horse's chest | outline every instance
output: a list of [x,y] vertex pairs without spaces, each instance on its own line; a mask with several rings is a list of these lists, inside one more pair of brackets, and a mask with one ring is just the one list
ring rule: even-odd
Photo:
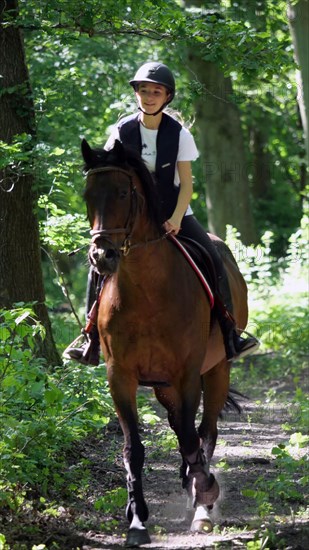
[[134,291],[126,293],[124,298],[118,287],[109,287],[104,294],[104,304],[100,306],[99,329],[101,336],[102,349],[107,365],[121,370],[130,371],[141,381],[148,382],[155,380],[170,383],[179,371],[181,365],[187,364],[190,355],[190,368],[194,368],[194,364],[201,364],[205,346],[205,332],[200,336],[204,324],[200,314],[200,306],[195,302],[193,307],[189,307],[183,296],[177,293],[177,299],[171,296],[171,285],[164,287],[165,293],[163,300],[161,293],[156,291],[155,282],[149,291],[144,292],[134,284]]
[[105,326],[101,332],[103,339],[103,347],[105,347],[105,358],[107,353],[110,363],[125,366],[126,369],[134,369],[138,374],[138,379],[146,381],[157,377],[161,379],[168,366],[170,371],[171,365],[176,364],[179,347],[176,343],[176,337],[174,337],[166,321],[164,311],[152,313],[148,310],[148,314],[141,317],[135,311],[134,315],[114,315]]

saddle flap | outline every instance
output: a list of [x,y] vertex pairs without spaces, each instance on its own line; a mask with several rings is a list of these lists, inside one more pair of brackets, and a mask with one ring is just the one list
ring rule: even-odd
[[168,233],[167,237],[183,254],[199,278],[206,292],[212,308],[214,307],[214,295],[216,292],[217,281],[215,268],[211,257],[205,248],[194,240],[187,237],[177,235],[177,237]]

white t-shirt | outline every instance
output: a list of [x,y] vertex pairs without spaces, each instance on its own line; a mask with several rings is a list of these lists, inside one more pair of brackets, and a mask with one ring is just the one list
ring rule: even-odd
[[[147,166],[151,172],[155,172],[157,150],[156,143],[158,130],[147,129],[140,121],[140,129],[142,145],[142,151],[141,155]],[[181,161],[193,161],[197,159],[199,155],[194,139],[189,130],[182,126],[179,137],[179,148],[176,162]],[[115,125],[112,130],[111,134],[104,147],[107,150],[111,149],[114,145],[116,139],[120,140],[119,131],[117,125]],[[175,171],[174,184],[179,186],[180,181],[176,163]],[[185,214],[185,215],[192,214],[193,212],[189,204],[189,206]]]

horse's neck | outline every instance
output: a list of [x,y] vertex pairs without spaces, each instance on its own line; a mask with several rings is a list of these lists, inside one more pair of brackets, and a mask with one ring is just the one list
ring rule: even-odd
[[121,260],[118,275],[118,280],[134,287],[140,286],[142,288],[161,285],[165,283],[169,278],[173,263],[168,244],[165,240],[155,236],[151,238],[147,238],[148,243],[137,247]]
[[135,226],[132,233],[131,240],[133,244],[146,243],[151,243],[153,240],[160,239],[160,235],[159,231],[150,220],[146,217],[144,212],[144,216],[142,216],[136,221]]

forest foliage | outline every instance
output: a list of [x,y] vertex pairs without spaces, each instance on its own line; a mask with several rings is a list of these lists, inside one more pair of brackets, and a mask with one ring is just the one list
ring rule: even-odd
[[[121,116],[136,109],[134,98],[128,82],[138,66],[150,59],[163,61],[173,68],[177,81],[177,94],[173,107],[180,112],[199,142],[195,124],[195,99],[216,94],[216,89],[205,90],[191,69],[187,54],[188,46],[199,49],[204,59],[218,65],[233,81],[233,96],[225,99],[235,103],[240,112],[246,151],[246,166],[234,168],[248,171],[250,197],[261,243],[250,247],[243,245],[235,228],[228,228],[227,240],[247,280],[251,305],[250,327],[262,341],[264,353],[269,353],[269,362],[263,372],[267,381],[284,373],[293,379],[296,388],[294,397],[301,411],[300,431],[305,432],[307,408],[301,386],[305,364],[303,358],[306,351],[306,279],[308,224],[305,195],[307,181],[303,133],[296,99],[299,92],[295,78],[296,68],[284,1],[260,1],[260,12],[250,10],[250,2],[207,2],[207,8],[199,6],[201,2],[105,0],[103,12],[100,0],[39,2],[20,0],[19,23],[22,29],[35,109],[36,133],[17,135],[11,144],[0,142],[0,169],[10,164],[20,174],[29,171],[35,175],[36,206],[42,245],[42,261],[48,305],[56,341],[61,351],[79,332],[80,327],[70,308],[72,303],[76,315],[82,318],[87,269],[88,224],[83,199],[84,182],[81,167],[80,143],[83,136],[93,145],[102,146],[113,123]],[[44,330],[33,314],[32,305],[20,302],[11,310],[1,310],[0,375],[0,435],[1,469],[0,506],[17,515],[29,499],[44,498],[61,487],[65,476],[67,491],[82,491],[84,464],[80,462],[80,471],[66,469],[66,453],[72,443],[103,427],[114,415],[103,366],[96,368],[69,364],[52,368],[34,354],[37,338],[44,337]],[[207,226],[205,159],[199,159],[194,166],[195,185],[192,204],[198,218]],[[257,164],[252,136],[259,130],[264,163]],[[258,168],[260,180],[270,181],[264,192],[254,193],[254,174]],[[80,253],[69,258],[68,253],[83,246]]]
[[[196,99],[218,93],[215,89],[204,90],[199,81],[199,76],[193,73],[185,54],[189,46],[200,47],[203,58],[216,64],[233,79],[233,97],[223,96],[226,101],[233,101],[240,111],[247,154],[246,166],[234,166],[236,185],[238,172],[244,170],[249,174],[251,200],[259,236],[269,229],[274,233],[273,248],[275,255],[283,255],[288,245],[288,238],[300,223],[306,180],[303,136],[296,99],[298,94],[292,45],[285,10],[285,2],[262,2],[260,15],[249,16],[246,2],[235,4],[209,2],[209,9],[201,9],[192,4],[184,8],[177,2],[105,2],[103,14],[98,2],[75,2],[69,10],[65,2],[20,2],[20,13],[35,104],[37,131],[34,166],[38,190],[42,237],[59,250],[67,251],[73,237],[79,245],[81,232],[88,227],[82,224],[84,209],[82,198],[83,184],[80,168],[80,142],[82,137],[99,146],[104,144],[111,126],[121,116],[136,109],[133,94],[128,82],[139,65],[149,58],[163,60],[173,68],[177,82],[177,94],[173,106],[189,125],[195,118],[194,104]],[[195,181],[194,210],[201,221],[207,224],[207,211],[205,199],[205,167],[208,159],[199,159],[194,166]],[[11,149],[18,163],[26,147],[28,136],[18,136]],[[253,148],[253,133],[260,131],[264,156],[257,160]],[[253,180],[256,171],[260,179],[271,183],[256,195]],[[199,141],[194,123],[191,129]]]

